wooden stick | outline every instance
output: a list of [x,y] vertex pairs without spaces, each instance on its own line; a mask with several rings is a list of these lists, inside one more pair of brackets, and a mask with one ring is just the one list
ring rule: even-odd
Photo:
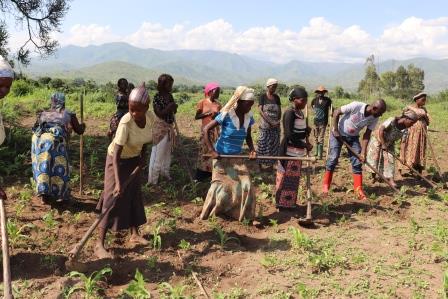
[[[255,160],[259,159],[262,160],[281,160],[302,161],[307,161],[313,163],[314,163],[318,160],[314,157],[302,157],[282,156],[257,156]],[[249,159],[249,155],[219,155],[219,158],[238,159]],[[211,157],[211,155],[209,154],[204,154],[203,156],[207,157]]]
[[3,270],[4,292],[4,299],[13,299],[11,277],[10,264],[9,245],[7,231],[7,222],[4,205],[4,201],[0,198],[0,220],[1,228],[2,244],[3,266]]
[[210,299],[210,296],[209,295],[198,278],[197,277],[196,273],[193,271],[192,270],[192,275],[194,279],[204,295],[207,299]]
[[405,166],[417,175],[424,180],[434,188],[435,188],[439,187],[434,183],[425,177],[415,169],[412,167],[408,165],[396,155],[395,154],[388,151],[384,150],[387,154],[388,153],[403,165]]
[[[394,191],[398,193],[400,192],[396,187],[391,184],[387,178],[386,179],[382,173],[381,173],[374,167],[369,163],[366,161],[364,161],[363,164],[367,165],[370,169],[376,173],[379,177],[391,187]],[[356,157],[361,161],[363,161],[363,160],[359,154],[355,152],[353,148],[348,145],[348,143],[341,138],[338,138],[349,150]]]
[[445,185],[446,183],[444,179],[443,174],[441,171],[441,169],[437,159],[435,155],[434,148],[433,150],[432,144],[430,140],[429,134],[428,133],[427,139],[428,145],[432,156],[437,169],[439,175],[443,184]]
[[[84,178],[83,170],[84,168],[84,161],[83,142],[83,134],[81,134],[80,137],[80,155],[79,182],[79,194],[81,197],[83,192]],[[80,116],[81,124],[83,124],[84,119],[83,115],[84,109],[84,97],[83,93],[81,93],[80,98]]]
[[[183,146],[179,146],[180,156],[179,158],[185,169],[186,170],[191,182],[195,181],[194,180],[193,174],[191,172],[191,167],[189,166],[187,160],[186,162],[187,157],[184,153],[182,147]],[[176,120],[174,122],[176,132],[180,139],[180,133]]]
[[[69,262],[71,262],[77,258],[80,252],[94,231],[101,221],[110,211],[114,207],[116,202],[119,198],[115,197],[110,205],[107,209],[106,211],[102,212],[84,235],[83,237],[75,246],[69,253]],[[129,176],[122,186],[123,193],[125,191],[127,187],[133,180],[141,169],[138,165]]]

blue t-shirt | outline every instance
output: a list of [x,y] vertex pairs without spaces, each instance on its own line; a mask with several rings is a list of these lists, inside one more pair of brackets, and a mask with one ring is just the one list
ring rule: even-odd
[[255,122],[251,114],[249,113],[245,114],[244,125],[239,129],[235,126],[239,126],[239,120],[234,110],[230,110],[224,117],[222,113],[218,114],[215,119],[221,127],[221,132],[219,137],[215,145],[215,150],[220,154],[240,154],[242,150],[243,143],[247,135],[247,129],[252,126]]

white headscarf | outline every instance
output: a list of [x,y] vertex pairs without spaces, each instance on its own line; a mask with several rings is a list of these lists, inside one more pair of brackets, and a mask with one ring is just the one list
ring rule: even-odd
[[269,78],[266,83],[266,87],[268,87],[275,84],[278,84],[278,80],[274,78]]
[[220,111],[223,115],[223,117],[231,110],[236,108],[238,100],[248,101],[249,100],[254,100],[254,89],[246,87],[247,86],[238,86],[235,91],[231,98],[229,100]]
[[11,66],[7,60],[2,56],[0,56],[0,77],[3,78],[13,78],[14,80],[14,72]]

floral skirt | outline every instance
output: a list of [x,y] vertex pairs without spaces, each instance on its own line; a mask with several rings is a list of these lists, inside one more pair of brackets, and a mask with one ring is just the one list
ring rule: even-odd
[[275,196],[276,200],[276,207],[282,207],[288,208],[295,207],[298,194],[298,190],[301,176],[302,161],[287,161],[284,166],[279,162],[277,167],[276,182],[276,192]]

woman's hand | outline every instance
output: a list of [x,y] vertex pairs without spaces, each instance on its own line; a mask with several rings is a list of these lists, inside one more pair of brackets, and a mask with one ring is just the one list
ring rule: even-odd
[[339,131],[337,127],[334,127],[332,132],[334,137],[339,138],[341,136]]
[[382,143],[381,145],[381,149],[384,151],[388,152],[388,146],[386,144]]
[[0,187],[0,199],[5,200],[7,200],[7,196],[3,189]]
[[178,105],[176,103],[172,102],[173,103],[168,104],[167,108],[170,113],[176,113],[177,111]]
[[121,197],[122,193],[122,188],[120,183],[116,182],[114,191],[113,192],[114,197]]
[[253,151],[250,151],[249,155],[249,159],[252,160],[256,159],[257,158],[257,154],[255,150],[251,150]]

